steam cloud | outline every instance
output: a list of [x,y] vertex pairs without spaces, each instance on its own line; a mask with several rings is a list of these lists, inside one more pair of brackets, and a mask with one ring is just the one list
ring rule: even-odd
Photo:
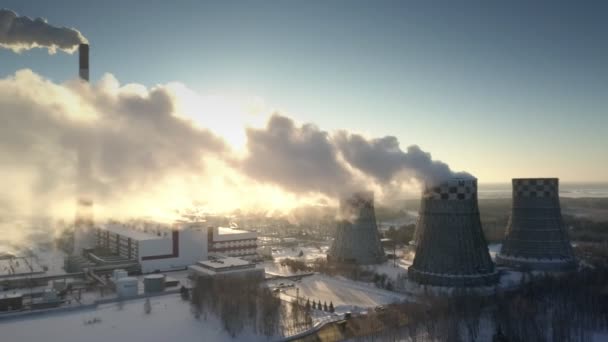
[[56,27],[48,24],[46,20],[42,18],[38,18],[32,19],[25,16],[18,16],[18,14],[8,9],[0,9],[0,46],[11,50],[18,53],[24,50],[28,50],[36,47],[43,48],[47,48],[50,54],[54,54],[59,49],[69,53],[75,52],[79,43],[87,43],[86,39],[78,30],[64,27]]
[[406,152],[402,151],[395,136],[372,139],[367,139],[360,135],[341,131],[334,134],[324,131],[311,124],[305,124],[299,127],[290,118],[276,114],[270,118],[266,127],[262,129],[247,129],[247,136],[249,156],[242,162],[243,170],[250,176],[262,181],[275,183],[289,190],[299,192],[320,192],[332,196],[339,195],[367,188],[374,183],[380,187],[391,187],[395,183],[406,182],[413,179],[431,185],[453,177],[464,178],[472,178],[470,174],[463,172],[453,172],[447,164],[432,159],[431,154],[423,151],[416,145],[409,146]]
[[440,161],[433,160],[430,153],[424,151],[417,145],[407,146],[407,151],[403,152],[396,137],[390,136],[368,140],[360,135],[341,131],[334,139],[337,146],[348,163],[382,183],[388,183],[400,174],[407,177],[414,178],[431,185],[453,177],[464,178],[472,178],[473,176],[465,172],[455,172],[446,164]]
[[148,89],[135,85],[120,86],[113,76],[107,75],[95,86],[76,81],[61,85],[46,80],[29,70],[20,70],[12,77],[0,80],[0,104],[2,120],[0,127],[0,162],[3,166],[1,183],[13,204],[19,194],[35,203],[47,197],[52,202],[59,196],[72,197],[72,201],[80,195],[94,195],[93,198],[109,200],[129,194],[145,191],[168,175],[203,172],[205,165],[202,156],[222,153],[227,148],[223,140],[207,130],[195,127],[192,123],[174,114],[174,95],[165,85]]
[[298,128],[290,118],[274,114],[269,120],[266,127],[262,129],[247,129],[248,157],[242,161],[242,168],[248,175],[256,179],[277,184],[288,190],[302,193],[311,192],[320,192],[330,194],[335,194],[352,186],[353,177],[345,165],[338,160],[338,153],[328,133],[311,124],[306,124]]
[[[277,114],[271,115],[264,127],[256,128],[234,127],[245,130],[247,140],[245,154],[239,154],[221,137],[207,128],[198,126],[177,112],[180,98],[170,85],[160,85],[150,88],[134,84],[121,86],[112,75],[106,75],[96,84],[73,81],[62,84],[56,84],[28,70],[20,70],[14,75],[0,80],[0,105],[2,109],[0,131],[0,185],[5,191],[0,201],[7,208],[27,207],[42,208],[60,200],[72,203],[80,195],[88,195],[97,203],[128,199],[132,196],[148,196],[152,189],[160,188],[164,191],[174,191],[176,187],[200,189],[195,195],[229,203],[260,186],[269,186],[283,192],[286,196],[335,198],[354,191],[372,190],[385,195],[399,193],[402,184],[437,182],[450,177],[472,177],[464,173],[455,173],[444,163],[432,160],[431,155],[414,145],[402,151],[396,138],[391,136],[374,139],[343,131],[327,132],[312,124],[298,124],[288,117]],[[203,113],[208,120],[222,120],[213,113]],[[236,190],[237,196],[222,197],[225,193]],[[171,178],[178,180],[170,186],[163,182]],[[159,195],[154,201],[167,196]],[[241,205],[235,202],[233,209]]]

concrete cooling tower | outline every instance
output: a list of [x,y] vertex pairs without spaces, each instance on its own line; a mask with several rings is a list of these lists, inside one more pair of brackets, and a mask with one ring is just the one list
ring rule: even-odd
[[488,286],[497,283],[499,277],[490,256],[481,225],[477,200],[477,179],[452,179],[435,186],[426,188],[423,192],[417,226],[419,238],[417,242],[415,260],[408,270],[408,278],[420,284],[426,285],[452,287],[467,287]]
[[536,179],[513,179],[512,205],[511,214],[502,248],[496,259],[496,263],[508,266],[536,270],[560,271],[574,268],[576,264],[572,249],[562,218],[559,197],[558,178],[538,178]]
[[373,193],[369,192],[361,192],[353,194],[351,197],[341,199],[339,212],[340,220],[337,226],[335,238],[328,252],[328,261],[342,263],[365,264],[375,264],[380,263],[386,260],[383,248],[382,248],[376,223],[374,204]]

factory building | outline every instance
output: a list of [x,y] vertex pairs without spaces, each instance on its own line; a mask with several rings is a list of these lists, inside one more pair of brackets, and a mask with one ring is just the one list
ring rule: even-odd
[[426,187],[423,191],[417,226],[417,233],[416,254],[412,266],[407,270],[409,279],[419,284],[436,286],[455,287],[469,287],[486,286],[496,284],[499,276],[491,259],[481,224],[477,199],[477,179],[451,179],[436,186]]
[[375,216],[373,192],[359,192],[354,194],[350,197],[341,199],[339,212],[340,220],[337,226],[335,238],[327,254],[327,260],[330,262],[361,264],[375,264],[380,263],[386,260],[385,254],[381,244]]
[[255,256],[257,253],[257,233],[255,232],[223,227],[209,227],[207,240],[208,242],[208,252],[231,257],[242,257],[247,258]]
[[529,179],[512,179],[512,206],[511,213],[504,242],[499,253],[496,258],[496,262],[501,265],[534,270],[559,271],[572,269],[576,267],[576,263],[570,241],[562,219],[559,196],[558,178],[531,178]]
[[124,224],[110,223],[96,230],[96,246],[110,251],[123,258],[137,261],[140,265],[143,273],[184,269],[200,260],[207,260],[207,232],[203,225],[195,223],[182,224],[178,226],[146,225],[142,227],[129,226]]
[[265,272],[263,267],[256,267],[256,264],[249,261],[238,258],[230,257],[210,257],[209,260],[200,261],[188,268],[193,280],[199,277],[203,277],[212,279],[229,280],[244,279],[255,282],[263,281],[265,276]]

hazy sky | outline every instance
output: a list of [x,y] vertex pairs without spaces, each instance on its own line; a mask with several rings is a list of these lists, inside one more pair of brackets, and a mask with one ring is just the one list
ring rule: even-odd
[[[415,143],[458,170],[467,170],[484,182],[507,181],[513,177],[557,176],[564,181],[608,181],[608,3],[587,1],[578,3],[511,1],[474,3],[387,1],[26,1],[3,0],[0,6],[31,17],[45,17],[51,24],[78,28],[91,42],[91,79],[96,80],[109,71],[122,82],[135,82],[150,85],[179,80],[202,94],[257,96],[300,121],[316,123],[324,129],[348,129],[375,136],[396,135],[404,148]],[[50,56],[41,48],[17,54],[0,48],[0,78],[26,67],[58,82],[77,76],[77,56],[60,53]]]

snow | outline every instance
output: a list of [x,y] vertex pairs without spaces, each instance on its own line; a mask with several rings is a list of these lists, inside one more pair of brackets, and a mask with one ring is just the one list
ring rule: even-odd
[[408,250],[397,250],[397,256],[400,257],[396,260],[388,260],[383,263],[378,265],[366,266],[368,269],[372,270],[376,273],[381,274],[385,274],[390,280],[396,281],[400,275],[404,276],[408,274],[407,273],[408,267],[412,265],[413,261],[413,252],[411,255]]
[[[233,338],[224,331],[220,322],[212,318],[197,320],[191,313],[189,303],[184,301],[176,294],[150,298],[152,310],[147,316],[144,312],[145,299],[124,302],[122,309],[117,303],[101,305],[94,309],[80,310],[64,313],[47,314],[16,319],[0,321],[0,327],[3,342],[44,341],[80,342],[135,341],[159,342],[164,341],[267,341],[267,337],[254,335],[245,333]],[[96,323],[86,324],[87,321],[91,321],[100,320]]]
[[372,308],[381,305],[385,305],[397,302],[401,302],[409,298],[405,295],[377,288],[371,285],[342,278],[316,274],[311,276],[305,277],[298,281],[288,283],[294,285],[294,287],[288,287],[283,290],[285,294],[291,297],[309,298],[311,300],[320,301],[329,303],[333,302],[337,312],[341,311],[351,311],[353,307],[366,308]]
[[489,252],[492,259],[493,260],[495,259],[496,255],[500,252],[502,245],[502,243],[494,243],[488,245]]
[[[311,246],[298,246],[291,248],[292,247],[277,248],[273,248],[272,254],[275,259],[275,261],[279,261],[283,259],[288,258],[310,262],[315,260],[321,258],[325,259],[327,255],[328,246],[320,246],[319,248]],[[303,257],[299,257],[300,250],[303,254]]]

